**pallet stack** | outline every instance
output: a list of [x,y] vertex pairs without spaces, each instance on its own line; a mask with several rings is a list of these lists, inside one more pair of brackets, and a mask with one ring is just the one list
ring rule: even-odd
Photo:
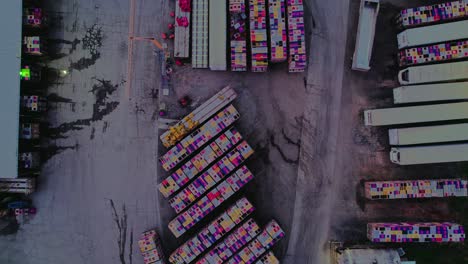
[[431,45],[420,47],[411,48],[400,50],[399,55],[399,63],[401,67],[419,64],[434,62],[448,62],[452,60],[459,59],[464,59],[468,57],[468,40],[463,40],[459,41],[453,41],[445,43]]
[[196,262],[196,264],[201,264],[222,263],[228,259],[242,248],[249,242],[255,238],[261,231],[259,226],[253,219],[249,219],[241,226],[234,231],[224,239],[220,242]]
[[381,199],[399,199],[422,198],[449,197],[464,197],[468,196],[468,183],[466,180],[458,179],[443,179],[439,180],[424,180],[402,181],[391,181],[369,182],[365,182],[365,194],[366,198],[374,200]]
[[17,178],[13,179],[4,178],[0,179],[0,192],[13,193],[20,193],[28,195],[34,192],[36,185],[36,183],[35,178]]
[[[251,214],[255,209],[251,203],[245,198],[241,198],[236,203],[231,206],[223,213],[204,228],[193,237],[188,240],[181,246],[174,251],[169,257],[169,261],[174,264],[183,264],[192,262],[206,250],[215,244],[229,232],[232,230]],[[243,227],[247,224],[244,224],[238,229],[247,230]]]
[[163,251],[161,246],[160,239],[156,231],[157,230],[150,230],[143,233],[140,238],[138,242],[139,247],[144,259],[144,264],[165,264]]
[[259,258],[266,252],[272,248],[279,240],[285,236],[285,233],[277,223],[276,221],[272,220],[266,226],[262,231],[255,239],[248,243],[246,247],[245,247],[227,261],[223,263],[231,264],[246,263],[253,263]]
[[369,223],[367,227],[368,231],[368,239],[373,242],[382,243],[382,242],[401,243],[406,243],[417,242],[421,243],[428,242],[438,243],[455,242],[463,242],[465,238],[465,234],[463,226],[453,223],[439,223],[433,222],[431,223]]
[[288,24],[289,46],[289,72],[304,72],[307,62],[306,47],[305,42],[304,11],[303,4],[303,0],[288,0]]
[[208,68],[208,4],[208,0],[193,0],[192,5],[193,5],[192,12],[192,68]]
[[[224,185],[220,185],[211,191],[197,202],[175,218],[169,224],[169,228],[176,237],[179,237],[196,224],[207,215],[212,212],[235,193],[236,185],[240,184],[243,186],[242,181],[240,179],[231,186],[227,181]],[[217,165],[224,165],[228,168],[231,167],[230,171],[231,171],[238,166],[254,152],[249,145],[244,141],[232,151],[219,161]]]
[[286,15],[285,0],[269,0],[269,15],[270,35],[270,39],[271,47],[270,52],[271,62],[281,62],[287,60],[287,44],[286,21]]
[[230,39],[231,71],[247,71],[247,18],[245,4],[245,0],[229,0],[230,27]]
[[268,67],[268,44],[267,35],[266,6],[265,0],[249,0],[250,16],[250,34],[251,48],[252,72],[266,72]]
[[214,186],[218,184],[220,185],[215,189],[225,192],[223,188],[230,188],[235,191],[237,191],[253,179],[253,175],[247,167],[243,166],[224,180],[227,174],[220,173],[222,171],[209,170],[204,173],[187,187],[169,200],[170,206],[174,209],[176,213],[180,213]]
[[403,28],[426,25],[432,23],[454,20],[455,19],[462,19],[468,16],[468,0],[460,0],[439,4],[405,9],[401,11],[397,18],[397,23]]

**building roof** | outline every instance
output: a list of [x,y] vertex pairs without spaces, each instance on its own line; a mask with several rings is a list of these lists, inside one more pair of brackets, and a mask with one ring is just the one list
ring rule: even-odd
[[20,79],[19,75],[21,64],[21,48],[22,26],[22,0],[11,0],[7,1],[3,1],[0,10],[0,22],[3,26],[0,29],[0,35],[2,39],[0,46],[0,70],[2,78],[1,84],[0,105],[0,120],[2,128],[0,134],[0,144],[1,148],[0,155],[0,178],[17,178],[18,174],[18,148],[20,96]]
[[401,264],[401,260],[399,255],[397,251],[392,249],[345,249],[338,257],[338,264]]

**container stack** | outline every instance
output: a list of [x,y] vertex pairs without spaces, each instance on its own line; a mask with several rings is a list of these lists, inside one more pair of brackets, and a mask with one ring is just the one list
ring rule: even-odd
[[208,0],[193,0],[192,3],[192,44],[192,68],[208,68]]
[[285,0],[269,0],[269,23],[270,27],[271,59],[272,62],[281,62],[286,60],[287,56],[287,45],[286,22],[286,15]]
[[406,243],[417,242],[421,243],[428,242],[436,243],[455,242],[463,242],[465,238],[465,234],[463,226],[453,223],[439,223],[434,222],[430,223],[368,223],[368,239],[374,242],[380,243],[384,242],[399,243]]
[[229,0],[230,26],[230,39],[231,71],[247,71],[247,27],[246,29],[247,22],[247,18],[245,4],[245,0]]
[[466,180],[458,179],[443,179],[439,180],[423,180],[401,181],[391,181],[369,182],[365,182],[365,194],[366,198],[374,200],[383,199],[399,199],[422,198],[451,197],[464,197],[468,196],[468,183]]
[[215,185],[220,184],[217,188],[224,192],[222,188],[229,186],[232,190],[237,191],[253,179],[253,175],[247,167],[243,166],[230,176],[223,181],[223,180],[226,175],[221,173],[221,171],[217,171],[213,169],[207,171],[194,181],[186,188],[169,200],[171,207],[178,213],[182,212],[186,208],[203,195]]
[[249,242],[260,234],[261,230],[257,223],[253,219],[249,219],[241,226],[234,231],[223,240],[214,247],[195,263],[200,264],[223,263],[242,248]]
[[399,63],[401,67],[419,64],[434,62],[444,62],[459,59],[463,59],[468,57],[468,40],[463,40],[459,41],[453,41],[445,43],[431,45],[420,47],[409,48],[399,51]]
[[284,232],[281,227],[273,220],[267,224],[267,225],[262,231],[255,239],[248,243],[246,247],[245,247],[226,262],[225,263],[233,264],[242,263],[253,263],[259,258],[266,252],[272,248],[279,240],[285,236]]
[[[174,264],[179,264],[190,263],[203,253],[206,250],[215,244],[229,232],[232,230],[252,213],[255,209],[251,203],[246,198],[242,198],[235,203],[235,204],[231,206],[222,214],[210,223],[193,237],[186,242],[172,253],[169,258],[169,261]],[[250,223],[250,221],[242,225],[238,230],[247,231],[245,228],[247,223]]]
[[[185,211],[179,215],[169,223],[169,228],[176,237],[180,236],[196,224],[207,215],[213,211],[234,194],[240,187],[245,185],[244,181],[248,182],[249,181],[239,179],[231,185],[227,181],[212,190],[193,205],[191,206]],[[236,167],[254,152],[245,141],[240,144],[231,152],[218,162],[218,167],[220,163],[234,168]]]
[[265,0],[249,0],[250,16],[250,33],[252,65],[252,72],[266,72],[268,67],[268,42],[267,37],[266,6]]
[[278,264],[280,263],[278,259],[276,257],[272,251],[270,251],[267,253],[258,260],[255,264]]
[[468,0],[460,0],[451,2],[433,5],[411,8],[402,10],[398,16],[397,19],[398,24],[403,28],[426,25],[432,23],[454,20],[455,19],[461,19],[468,16]]
[[138,242],[140,250],[143,256],[145,264],[162,264],[166,263],[164,260],[164,256],[161,245],[159,237],[156,230],[150,230],[143,233],[140,238]]
[[[242,140],[242,136],[233,128],[220,136],[202,150],[183,165],[170,176],[164,180],[159,186],[160,192],[166,197],[168,197],[184,186],[192,179],[193,179],[201,172],[207,168],[212,163],[235,145]],[[233,151],[237,153],[237,150]]]
[[304,17],[303,0],[288,0],[288,24],[289,46],[289,72],[304,72],[307,62],[306,48],[305,41],[306,43],[305,36]]

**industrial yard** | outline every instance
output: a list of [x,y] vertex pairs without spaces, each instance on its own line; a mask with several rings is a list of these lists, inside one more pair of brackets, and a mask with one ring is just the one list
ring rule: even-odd
[[[50,15],[49,41],[56,56],[51,56],[47,66],[67,71],[67,75],[48,84],[48,128],[41,143],[45,157],[35,193],[31,195],[37,214],[14,234],[0,236],[0,263],[143,263],[138,239],[160,241],[160,249],[171,263],[191,262],[174,256],[209,227],[230,217],[235,226],[224,227],[229,234],[215,239],[224,243],[245,231],[253,242],[256,235],[271,242],[259,254],[264,262],[277,258],[282,263],[335,263],[329,241],[341,241],[345,246],[358,245],[371,248],[405,248],[404,257],[417,263],[465,263],[468,257],[465,243],[438,244],[434,243],[372,243],[368,236],[367,223],[448,222],[468,226],[468,208],[465,197],[446,197],[468,195],[461,192],[455,195],[442,192],[426,198],[400,197],[396,200],[385,197],[379,200],[366,197],[366,182],[409,180],[460,180],[453,184],[466,184],[467,163],[459,162],[403,166],[390,162],[388,127],[365,126],[364,110],[394,107],[392,88],[400,87],[397,76],[403,61],[399,55],[395,17],[404,8],[435,4],[442,1],[411,1],[381,0],[369,72],[352,71],[361,0],[303,1],[307,60],[306,72],[301,72],[302,58],[293,64],[287,62],[280,43],[276,47],[280,63],[264,65],[266,56],[260,48],[257,64],[246,72],[235,72],[255,63],[245,61],[242,52],[232,58],[232,71],[213,71],[205,68],[224,68],[219,62],[197,58],[197,63],[182,59],[180,64],[172,65],[170,81],[161,76],[161,58],[165,55],[149,40],[169,31],[167,25],[174,22],[171,12],[178,9],[174,0],[146,1],[133,0],[53,1],[44,0]],[[202,149],[209,151],[207,146],[196,146],[189,159],[166,164],[159,161],[176,143],[167,144],[160,138],[176,122],[196,110],[226,86],[238,94],[222,112],[227,116],[237,111],[240,116],[227,125],[229,129],[217,131],[209,145],[225,146],[226,150],[203,165],[198,165],[196,153]],[[199,169],[192,177],[184,170],[183,174],[193,180],[213,162],[234,149],[238,150],[235,173],[244,183],[235,182],[235,176],[226,177],[227,185],[237,183],[238,188],[192,225],[177,230],[167,226],[180,218],[185,209],[179,206],[201,207],[196,199],[213,194],[206,189],[189,202],[176,202],[172,197],[183,197],[179,191],[190,185],[191,181],[177,182],[177,187],[164,189],[160,185],[189,160]],[[188,48],[171,39],[163,40],[171,51],[179,49],[190,57]],[[208,249],[197,254],[201,263],[209,263],[207,256],[223,250]],[[242,251],[222,263],[240,263]],[[235,44],[247,48],[242,33]],[[253,151],[247,155],[239,147],[248,145]],[[228,212],[248,210],[242,217]],[[181,106],[180,98],[189,98],[188,105]],[[230,141],[214,139],[223,133]],[[263,35],[260,26],[255,34]],[[129,35],[146,37],[129,39]],[[464,232],[456,238],[463,241]],[[410,125],[398,125],[402,130]],[[188,34],[176,30],[174,34]],[[226,184],[219,179],[215,184]],[[192,39],[198,36],[192,31]]]

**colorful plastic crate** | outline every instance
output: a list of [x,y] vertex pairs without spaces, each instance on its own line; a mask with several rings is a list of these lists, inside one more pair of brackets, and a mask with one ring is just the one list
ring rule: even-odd
[[287,60],[287,44],[286,21],[286,15],[285,0],[269,0],[269,8],[270,44],[270,57],[272,62],[281,62]]
[[433,62],[446,62],[457,59],[463,59],[468,57],[468,40],[461,41],[452,41],[450,42],[432,45],[422,47],[410,48],[399,51],[399,62],[400,66],[405,66],[428,63]]
[[24,51],[25,53],[33,55],[42,55],[43,53],[42,49],[41,38],[38,36],[25,36],[23,39]]
[[139,247],[143,257],[145,264],[165,264],[164,257],[161,245],[160,240],[155,230],[150,230],[143,233],[140,238],[138,242]]
[[42,26],[45,18],[43,11],[41,8],[24,8],[23,11],[23,25],[37,27]]
[[441,223],[433,222],[431,223],[369,223],[367,227],[368,234],[368,239],[373,242],[382,243],[415,243],[413,242],[421,243],[430,242],[435,243],[458,242],[463,242],[465,238],[465,234],[463,226],[453,223]]
[[204,170],[217,159],[242,140],[242,136],[233,127],[219,137],[213,142],[204,148],[171,175],[159,184],[159,191],[166,197],[168,197],[176,192],[186,185],[190,180],[195,178],[198,174]]
[[305,69],[307,64],[306,45],[305,32],[304,19],[304,15],[303,0],[288,0],[288,25],[289,47],[289,57],[288,61],[289,65],[289,72],[303,72]]
[[272,251],[269,251],[256,262],[254,263],[257,264],[278,264],[280,263],[278,259],[276,257]]
[[265,0],[249,0],[250,16],[250,30],[251,52],[251,67],[252,72],[266,72],[268,67],[268,50],[267,29],[267,25],[266,4]]
[[[169,202],[172,208],[178,213],[182,212],[186,208],[203,195],[215,185],[219,183],[223,180],[225,175],[221,175],[221,178],[217,178],[218,174],[213,170],[208,170],[195,180],[187,187],[171,199],[170,198]],[[253,179],[253,175],[247,167],[243,166],[225,180],[234,191],[238,191],[242,187],[251,180]]]
[[231,66],[231,71],[247,71],[247,29],[246,25],[247,21],[247,17],[244,0],[229,0],[230,27],[230,44]]
[[448,21],[455,19],[462,19],[468,16],[468,0],[461,0],[459,1],[455,1],[444,3],[426,6],[405,9],[401,11],[397,18],[397,21],[400,26],[404,28],[406,27],[421,26],[428,24],[433,23]]
[[174,168],[189,156],[205,145],[209,141],[220,134],[223,131],[234,123],[240,116],[237,110],[231,105],[217,114],[204,124],[190,134],[180,142],[169,150],[168,152],[159,158],[162,166],[166,171],[168,171]]
[[400,199],[423,198],[450,197],[464,197],[468,196],[468,183],[466,180],[458,179],[438,179],[434,180],[419,180],[395,181],[365,182],[365,194],[366,198],[375,200],[382,199]]
[[[215,244],[229,232],[234,229],[236,225],[245,219],[255,210],[252,204],[245,198],[242,198],[231,206],[222,214],[214,220],[194,236],[173,252],[169,257],[169,261],[174,264],[180,264],[189,263],[199,256],[210,247]],[[253,223],[249,220],[237,229],[233,234],[242,234],[244,237],[254,233],[256,229],[255,228],[256,223]],[[233,211],[240,212],[237,214],[229,214],[229,211]]]
[[42,112],[46,110],[47,102],[46,104],[46,99],[40,96],[33,95],[31,96],[21,96],[21,107],[26,110],[32,112]]

